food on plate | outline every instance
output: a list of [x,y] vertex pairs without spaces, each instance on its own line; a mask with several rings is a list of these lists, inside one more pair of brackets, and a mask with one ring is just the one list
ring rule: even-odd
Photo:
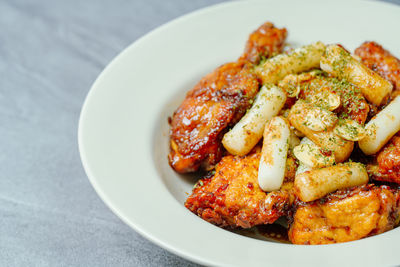
[[263,144],[261,152],[261,157],[258,172],[258,183],[261,189],[265,191],[272,191],[281,189],[285,174],[285,168],[288,154],[290,133],[289,124],[286,119],[279,116],[276,116],[268,122],[265,128],[263,138]]
[[340,119],[351,119],[363,125],[368,116],[370,108],[360,90],[347,81],[331,77],[327,74],[318,70],[304,73],[297,75],[289,75],[279,82],[279,86],[286,91],[291,91],[295,88],[298,88],[299,92],[298,97],[316,106],[322,108],[335,112]]
[[262,57],[267,58],[276,53],[281,52],[286,35],[286,29],[275,28],[271,23],[267,23],[251,35],[244,54],[237,62],[228,63],[223,65],[201,79],[195,87],[186,94],[186,98],[174,113],[171,119],[171,130],[169,162],[176,171],[182,173],[193,172],[200,169],[211,170],[220,160],[224,151],[221,144],[221,140],[227,129],[239,121],[251,104],[259,88],[259,82],[253,70],[253,61],[257,61],[254,57]]
[[215,172],[211,176],[200,180],[195,186],[192,193],[188,198],[185,204],[187,208],[205,220],[222,227],[237,227],[248,228],[256,225],[273,223],[280,217],[286,214],[290,205],[291,197],[290,190],[293,183],[288,181],[284,187],[280,190],[266,193],[258,186],[258,170],[260,159],[260,152],[255,152],[245,157],[229,155],[222,158],[215,168]]
[[184,101],[175,112],[171,121],[171,151],[169,155],[169,160],[172,167],[178,172],[184,173],[196,171],[200,168],[207,169],[211,169],[221,159],[223,152],[221,140],[226,128],[234,124],[245,112],[250,105],[250,100],[255,96],[258,91],[258,82],[256,77],[243,63],[237,62],[226,64],[218,68],[212,73],[203,78],[192,90],[188,92]]
[[[321,148],[314,144],[311,140],[306,137],[303,137],[299,144],[300,148],[293,147],[293,153],[294,157],[298,159],[298,166],[295,173],[295,177],[302,173],[310,170],[323,162],[323,165],[329,165],[329,162],[332,161],[332,156],[334,162],[334,157],[333,155],[326,156],[321,149]],[[301,146],[308,145],[311,147],[309,151],[306,150],[302,151]]]
[[348,81],[358,87],[359,87],[365,98],[372,103],[379,106],[386,97],[391,93],[393,86],[390,82],[380,76],[375,72],[371,70],[353,57],[348,52],[338,45],[329,45],[321,59],[321,69],[334,76]]
[[367,165],[367,170],[372,179],[380,181],[384,181],[389,182],[400,184],[400,134],[398,133],[392,138],[388,144],[386,144],[384,148],[377,154],[376,158],[376,162],[372,162]]
[[399,190],[394,190],[387,186],[377,186],[370,184],[351,188],[339,190],[321,199],[306,203],[297,200],[295,204],[295,210],[289,230],[289,240],[295,244],[327,244],[357,240],[369,236],[375,235],[392,229],[398,222],[400,209],[399,204]]
[[363,126],[354,120],[348,119],[342,119],[344,120],[339,120],[334,129],[334,133],[339,136],[347,140],[352,141],[359,141],[364,138],[365,138],[366,134],[366,132]]
[[264,84],[267,83],[275,83],[282,79],[287,75],[291,74],[298,73],[309,70],[315,68],[319,66],[321,57],[325,50],[325,45],[320,42],[316,42],[316,43],[298,48],[287,54],[281,54],[274,57],[269,60],[267,60],[256,68],[256,72],[259,76]]
[[336,190],[355,186],[365,184],[368,182],[368,175],[366,169],[363,164],[354,162],[347,162],[349,163],[344,163],[322,168],[316,168],[302,173],[296,176],[294,186],[295,193],[301,201],[306,202],[312,201],[320,198]]
[[295,244],[326,244],[351,241],[378,234],[392,229],[398,225],[400,220],[400,100],[400,61],[391,53],[375,42],[366,42],[356,49],[354,56],[341,45],[317,42],[294,49],[285,49],[286,29],[276,28],[271,22],[266,22],[250,35],[244,52],[237,61],[223,65],[204,77],[186,96],[171,118],[169,163],[178,173],[205,172],[203,178],[196,183],[185,203],[185,207],[203,219],[220,227],[231,229],[244,229],[282,223],[282,218],[287,220],[288,239]]
[[256,97],[252,106],[236,125],[228,132],[223,136],[222,143],[227,151],[234,155],[245,155],[250,152],[253,147],[257,144],[262,137],[265,126],[268,120],[277,115],[283,106],[286,100],[286,96],[284,91],[278,87],[273,85],[269,85],[262,87]]
[[[316,121],[317,121],[318,117],[312,117],[317,113],[312,110],[319,107],[310,104],[306,102],[299,100],[292,107],[289,114],[288,118],[291,125],[301,132],[309,139],[322,148],[325,149],[327,154],[333,153],[335,156],[336,162],[342,162],[346,160],[350,155],[353,149],[354,143],[350,141],[344,139],[333,132],[333,125],[330,127],[326,127],[326,130],[315,131],[310,128],[310,125]],[[326,123],[330,123],[328,120]],[[311,115],[308,113],[312,113]]]
[[394,135],[400,130],[400,97],[397,97],[392,101],[366,124],[365,128],[366,132],[366,136],[359,141],[359,145],[362,151],[367,155],[371,155],[377,153],[390,139]]
[[[308,143],[302,143],[297,146],[293,148],[293,152],[294,156],[298,159],[300,163],[312,168],[320,168],[330,166],[335,164],[335,156],[331,153],[325,153],[324,149],[316,145],[311,141]],[[309,140],[306,136],[304,139]]]
[[277,54],[281,53],[284,47],[285,42],[287,35],[287,30],[284,28],[276,28],[271,22],[267,22],[263,24],[249,36],[248,41],[247,39],[245,50],[243,54],[239,59],[239,61],[243,60],[249,62],[253,64],[257,64],[263,59],[269,58]]
[[364,65],[376,72],[382,77],[389,81],[393,84],[393,89],[392,96],[394,97],[398,95],[400,91],[400,60],[398,59],[376,42],[365,42],[359,47],[355,51],[355,55],[359,57]]

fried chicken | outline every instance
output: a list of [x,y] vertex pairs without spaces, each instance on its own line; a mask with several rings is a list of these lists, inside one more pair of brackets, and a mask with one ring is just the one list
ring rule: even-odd
[[210,74],[205,77],[187,94],[186,98],[174,114],[171,123],[171,151],[169,155],[169,161],[172,167],[177,171],[183,173],[196,171],[201,167],[205,169],[210,169],[221,159],[223,151],[221,141],[226,128],[237,122],[250,105],[250,100],[257,94],[259,85],[256,76],[241,63],[229,63],[220,67]]
[[251,35],[246,47],[244,55],[236,62],[225,64],[203,78],[192,90],[188,92],[184,101],[174,113],[170,122],[171,126],[169,164],[178,172],[182,173],[193,172],[201,169],[210,170],[218,163],[225,151],[221,143],[221,139],[229,127],[233,126],[243,116],[259,89],[259,82],[252,70],[253,63],[257,62],[260,57],[269,57],[273,54],[281,51],[286,37],[286,29],[277,29],[270,23],[266,23]]
[[[215,172],[211,177],[205,178],[199,181],[186,201],[185,206],[194,213],[209,222],[222,227],[229,227],[234,228],[238,227],[247,228],[261,224],[268,224],[272,223],[280,217],[286,214],[294,197],[291,193],[293,182],[289,182],[294,177],[288,177],[281,190],[269,193],[262,191],[258,184],[258,168],[261,154],[256,152],[244,157],[230,155],[223,157],[216,167]],[[293,171],[294,167],[287,167],[287,175],[294,176]],[[288,165],[296,164],[294,160],[289,158]]]
[[258,64],[262,58],[269,58],[277,54],[282,52],[285,40],[287,36],[287,31],[285,28],[281,29],[275,28],[273,24],[269,22],[267,22],[262,25],[255,31],[249,36],[244,53],[239,60],[245,60],[250,62],[254,64]]
[[351,241],[378,234],[390,230],[398,224],[400,208],[399,190],[384,186],[379,187],[372,184],[337,191],[321,199],[309,203],[299,202],[295,204],[296,207],[289,230],[289,238],[292,243],[297,244],[326,244]]
[[376,160],[377,158],[377,164],[373,163],[368,164],[367,167],[368,172],[371,178],[375,180],[390,182],[400,184],[400,133],[397,133],[381,150],[377,155]]
[[389,81],[393,84],[393,91],[391,95],[392,98],[400,94],[400,60],[393,56],[390,52],[386,50],[380,45],[375,42],[365,42],[355,50],[355,54],[361,58],[362,63],[372,70],[376,72],[381,76]]

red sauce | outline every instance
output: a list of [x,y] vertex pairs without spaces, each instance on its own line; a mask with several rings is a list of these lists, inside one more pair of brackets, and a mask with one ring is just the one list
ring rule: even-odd
[[272,239],[278,242],[285,243],[292,243],[289,241],[288,234],[288,229],[280,224],[274,224],[276,223],[272,224],[260,225],[256,227],[259,234],[265,237],[265,238]]
[[253,183],[249,182],[247,185],[247,187],[251,190],[255,189],[254,188],[254,187]]

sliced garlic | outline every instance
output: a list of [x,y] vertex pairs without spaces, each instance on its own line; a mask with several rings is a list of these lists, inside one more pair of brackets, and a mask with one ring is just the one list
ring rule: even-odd
[[292,98],[296,97],[300,94],[301,90],[301,83],[312,79],[317,76],[317,72],[315,71],[309,71],[311,72],[302,73],[297,75],[291,74],[288,75],[283,78],[278,84],[282,89],[284,89],[288,97]]
[[[299,161],[298,168],[297,167],[296,172],[295,176],[296,176],[307,171],[311,170],[312,168],[305,164],[301,161]],[[303,139],[302,137],[300,144],[314,144],[311,140],[306,137],[304,137]]]
[[296,75],[290,74],[286,76],[285,77],[285,78],[280,81],[279,80],[278,86],[281,88],[285,90],[287,97],[293,98],[298,96],[301,90],[300,86],[300,82],[298,78],[299,75]]
[[300,86],[299,85],[295,87],[294,88],[290,93],[289,91],[287,96],[292,98],[296,97],[300,94],[301,90]]
[[333,132],[333,127],[329,128],[325,131],[316,132],[307,127],[306,115],[310,108],[314,108],[310,104],[303,102],[305,101],[298,100],[291,108],[288,119],[291,125],[301,132],[307,137],[311,139],[314,143],[323,148],[334,152],[335,156],[336,162],[344,162],[350,155],[353,149],[354,142],[346,140],[341,137],[337,135]]
[[319,168],[333,165],[335,162],[335,158],[333,153],[323,153],[323,149],[313,143],[303,143],[293,148],[293,153],[298,160],[305,165],[312,168]]
[[366,136],[366,132],[362,125],[361,125],[355,121],[350,119],[346,119],[344,120],[339,120],[338,124],[335,126],[334,130],[335,134],[336,134],[345,139],[351,141],[358,141],[362,139]]
[[337,116],[333,113],[327,110],[314,106],[316,107],[309,107],[307,111],[306,110],[305,121],[305,126],[310,129],[314,131],[322,131],[332,127],[336,124],[337,120]]
[[328,90],[324,90],[324,91],[319,92],[312,96],[310,100],[312,103],[322,108],[332,111],[336,109],[340,106],[341,102],[340,96]]

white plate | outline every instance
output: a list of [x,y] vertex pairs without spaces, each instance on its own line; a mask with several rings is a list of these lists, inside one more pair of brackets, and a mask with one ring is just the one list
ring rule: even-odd
[[167,119],[177,107],[187,91],[205,74],[224,62],[233,61],[241,54],[249,34],[265,21],[272,21],[278,26],[285,26],[289,31],[288,42],[295,45],[306,44],[319,40],[329,44],[339,42],[352,50],[366,40],[375,40],[400,57],[400,7],[379,2],[267,1],[241,1],[222,4],[200,10],[177,19],[153,31],[131,45],[112,61],[96,80],[83,106],[79,127],[79,147],[84,167],[94,188],[107,205],[126,223],[147,238],[170,251],[190,260],[207,265],[241,266],[336,265],[390,266],[400,264],[400,258],[397,247],[400,240],[400,228],[380,235],[349,243],[318,246],[300,246],[262,241],[242,236],[219,228],[202,220],[185,209],[183,203],[194,182],[192,176],[180,176],[173,172],[167,163],[168,143],[168,128]]

